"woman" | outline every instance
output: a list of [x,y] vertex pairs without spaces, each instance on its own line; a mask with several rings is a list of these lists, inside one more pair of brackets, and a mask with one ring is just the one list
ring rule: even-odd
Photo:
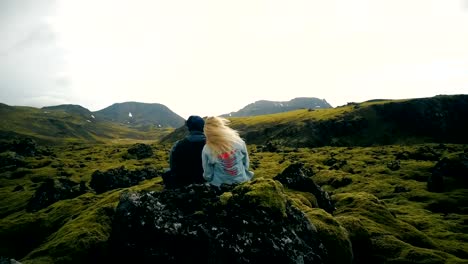
[[207,182],[218,187],[223,183],[227,184],[240,183],[250,180],[253,176],[253,172],[249,171],[249,159],[245,142],[239,136],[238,132],[227,126],[229,120],[218,117],[208,117],[205,121],[204,131],[206,138],[206,143],[202,151],[202,163],[204,171],[203,176]]

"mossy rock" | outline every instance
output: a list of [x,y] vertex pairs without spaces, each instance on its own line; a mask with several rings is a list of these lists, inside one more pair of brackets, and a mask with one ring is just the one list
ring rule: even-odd
[[[111,220],[114,209],[114,202],[107,200],[111,205],[96,208],[94,207],[81,213],[78,217],[69,221],[56,232],[49,237],[46,242],[26,256],[23,260],[23,264],[32,263],[36,263],[37,259],[45,259],[52,260],[53,263],[93,263],[104,262],[108,256],[108,240],[111,229]],[[115,196],[115,201],[117,201],[117,196]]]
[[332,263],[349,264],[353,263],[353,252],[351,243],[348,232],[333,216],[322,209],[316,208],[311,208],[304,210],[304,212],[311,223],[316,227],[318,236],[327,250],[328,258],[325,262],[332,264]]
[[[440,256],[436,259],[456,259],[455,257],[443,252],[437,248],[437,246],[428,236],[411,225],[396,218],[381,201],[371,194],[361,192],[357,193],[350,193],[338,194],[333,197],[337,200],[336,220],[348,230],[353,247],[353,252],[357,263],[394,263],[390,260],[394,260],[397,263],[445,263],[443,262],[438,262],[431,256]],[[412,257],[416,255],[420,256],[417,261]],[[414,252],[414,254],[408,255],[408,252]]]
[[268,212],[281,215],[286,217],[286,198],[282,184],[277,181],[270,179],[259,178],[252,181],[240,185],[233,189],[232,194],[232,199],[241,204],[250,208],[255,208],[262,209]]

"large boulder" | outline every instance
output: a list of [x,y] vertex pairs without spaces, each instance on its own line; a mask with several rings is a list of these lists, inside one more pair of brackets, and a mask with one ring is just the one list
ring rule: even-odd
[[140,182],[146,179],[150,179],[161,175],[159,172],[152,168],[145,168],[132,171],[128,170],[123,166],[112,169],[102,172],[97,170],[92,174],[90,183],[90,187],[94,189],[98,193],[102,193],[112,189],[129,187],[136,185]]
[[329,213],[333,212],[335,208],[327,192],[315,183],[311,177],[313,176],[313,170],[305,168],[303,163],[294,163],[288,167],[282,172],[275,177],[274,179],[280,182],[285,186],[292,189],[299,191],[312,193],[317,200],[318,206],[323,209]]
[[148,158],[153,156],[153,152],[152,147],[146,144],[138,143],[133,145],[127,150],[127,151],[131,158],[132,157],[136,157],[136,159],[141,159]]
[[18,168],[23,167],[27,164],[26,163],[23,157],[15,153],[16,152],[6,151],[8,152],[0,153],[0,169],[4,171],[12,171],[17,169]]
[[271,179],[258,179],[233,187],[218,188],[205,184],[195,184],[174,190],[170,189],[159,192],[126,193],[122,195],[116,210],[110,241],[111,247],[112,261],[122,263],[322,263],[326,256],[326,250],[319,240],[315,228],[303,213],[290,204],[283,191],[282,185]]
[[433,167],[431,176],[429,176],[427,184],[428,190],[434,192],[440,192],[447,191],[452,189],[461,188],[468,188],[468,153],[463,153],[456,156],[448,158],[447,157],[442,159]]
[[52,204],[58,201],[66,199],[70,199],[78,196],[86,192],[87,188],[84,181],[78,183],[65,178],[61,178],[57,180],[51,179],[46,179],[36,191],[32,198],[29,201],[27,207],[27,211],[34,212],[47,207]]

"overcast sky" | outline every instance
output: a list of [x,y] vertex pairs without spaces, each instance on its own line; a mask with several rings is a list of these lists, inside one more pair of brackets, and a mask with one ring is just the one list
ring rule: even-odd
[[81,105],[94,112],[117,102],[134,101],[163,104],[186,119],[190,114],[207,115],[218,115],[237,110],[257,100],[286,101],[296,97],[317,97],[326,100],[333,106],[373,99],[390,99],[428,97],[440,94],[468,94],[468,0],[283,0],[172,0],[168,1],[142,0],[0,0],[0,102],[12,105],[46,106],[68,103]]

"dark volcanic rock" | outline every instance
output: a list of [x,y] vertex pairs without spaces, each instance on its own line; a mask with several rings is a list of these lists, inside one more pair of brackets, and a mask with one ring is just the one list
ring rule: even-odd
[[146,144],[138,143],[133,145],[126,151],[131,155],[134,156],[138,159],[142,159],[151,157],[152,155],[153,157],[153,152],[152,147]]
[[34,212],[47,207],[52,204],[60,200],[69,199],[73,198],[86,192],[86,186],[83,182],[79,183],[63,178],[57,179],[59,180],[48,179],[38,188],[33,196],[29,201],[27,207],[27,211]]
[[396,161],[389,161],[391,162],[387,163],[387,167],[391,170],[394,171],[399,170],[401,166],[400,165],[400,161],[398,160],[394,160]]
[[227,187],[222,190],[207,184],[193,185],[174,190],[165,190],[161,192],[137,193],[127,193],[121,196],[120,202],[117,207],[110,240],[111,246],[112,261],[120,263],[289,263],[322,263],[327,254],[323,245],[317,238],[316,230],[301,211],[292,206],[286,199],[281,185],[273,180],[258,179],[235,187]]
[[15,140],[12,145],[11,150],[23,156],[34,156],[39,153],[38,148],[38,147],[36,143],[33,139],[29,138],[21,138],[23,139]]
[[347,162],[346,160],[339,160],[333,157],[332,157],[324,161],[324,165],[330,166],[331,169],[333,169],[337,170],[341,168],[348,163]]
[[441,192],[457,188],[468,188],[468,156],[465,152],[457,157],[451,158],[444,158],[438,162],[432,170],[432,175],[428,179],[427,185],[429,191],[437,192]]
[[112,189],[128,187],[136,185],[141,181],[159,176],[161,174],[155,170],[151,168],[146,168],[138,170],[130,171],[121,166],[121,167],[108,170],[104,172],[97,170],[92,174],[92,178],[90,182],[90,187],[94,189],[98,193],[102,193]]
[[0,154],[0,169],[6,171],[10,171],[25,166],[26,164],[22,156],[20,156],[13,152],[9,151]]
[[309,192],[313,194],[316,197],[319,207],[332,214],[335,208],[327,192],[326,192],[312,180],[313,172],[305,168],[303,163],[295,163],[286,168],[283,172],[277,175],[274,179],[280,182],[289,188],[300,191]]

